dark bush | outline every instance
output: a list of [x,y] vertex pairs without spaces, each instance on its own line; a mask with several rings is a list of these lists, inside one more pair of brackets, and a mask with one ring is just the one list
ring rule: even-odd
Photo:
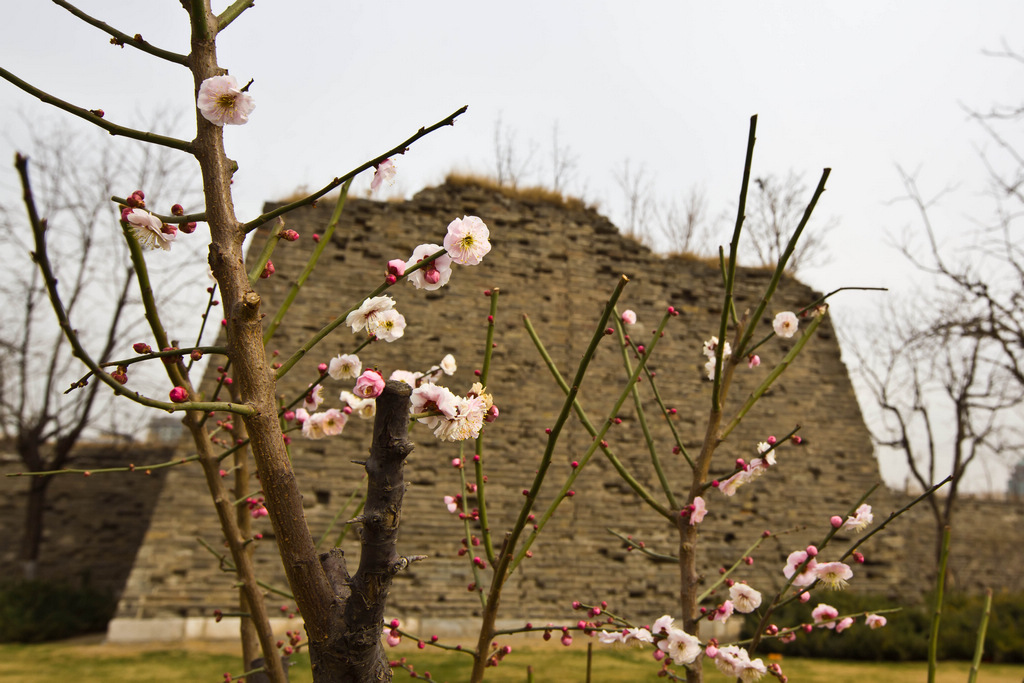
[[88,588],[78,588],[67,585],[37,581],[0,582],[0,642],[34,643],[60,639],[89,633],[102,632],[113,615],[117,602],[111,595]]
[[[853,626],[841,633],[818,627],[809,634],[800,631],[795,642],[784,644],[775,639],[766,639],[758,650],[762,652],[778,652],[793,656],[882,661],[927,660],[932,609],[931,596],[923,603],[902,607],[901,611],[885,614],[889,624],[882,628],[871,631],[859,617]],[[1024,663],[1024,594],[997,594],[994,598],[985,641],[984,660],[1005,663]],[[946,595],[940,628],[938,659],[969,660],[973,658],[977,632],[984,605],[984,596]],[[877,596],[816,591],[807,604],[791,603],[776,612],[772,621],[780,626],[813,622],[811,610],[823,601],[835,608],[843,615],[901,607],[898,602]],[[757,622],[748,617],[743,626],[743,638],[750,638]]]

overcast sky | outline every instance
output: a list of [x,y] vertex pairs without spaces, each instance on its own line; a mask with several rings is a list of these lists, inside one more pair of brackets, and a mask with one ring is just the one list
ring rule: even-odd
[[[540,2],[261,2],[235,22],[220,39],[220,63],[242,82],[252,78],[257,107],[248,126],[226,130],[228,153],[241,164],[235,179],[236,207],[242,219],[257,216],[262,202],[320,186],[468,103],[469,111],[454,128],[438,131],[398,160],[397,192],[412,194],[454,170],[494,172],[493,133],[499,116],[524,149],[536,144],[536,172],[526,182],[549,182],[548,153],[553,125],[580,161],[571,191],[598,205],[614,219],[623,208],[612,174],[627,160],[646,169],[659,196],[667,200],[696,185],[706,188],[713,212],[726,211],[737,200],[749,115],[759,114],[755,174],[801,172],[810,187],[826,165],[834,169],[818,213],[840,220],[829,240],[832,262],[801,275],[822,291],[849,284],[909,288],[910,271],[886,239],[915,223],[908,206],[890,203],[903,192],[895,165],[917,172],[926,193],[957,185],[935,221],[952,242],[989,208],[979,151],[992,147],[964,110],[1023,101],[1024,66],[982,52],[1024,48],[1015,32],[1024,26],[1024,1],[966,2],[907,0],[899,2]],[[57,96],[89,108],[103,108],[110,121],[136,125],[159,109],[180,115],[179,137],[192,137],[192,79],[185,70],[136,51],[111,46],[105,36],[49,2],[6,3],[0,65]],[[166,49],[188,52],[187,17],[175,0],[79,0],[78,6],[108,23]],[[57,115],[9,84],[0,83],[0,153],[10,159],[28,120]],[[863,311],[875,305],[875,295],[851,295],[834,305]],[[17,185],[13,169],[0,171],[0,187],[6,199]],[[989,476],[997,489],[1007,475],[998,468]],[[885,468],[890,482],[901,480],[898,468]]]

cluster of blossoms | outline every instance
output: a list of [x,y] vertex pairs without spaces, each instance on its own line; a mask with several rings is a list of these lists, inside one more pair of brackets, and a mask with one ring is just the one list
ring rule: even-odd
[[769,467],[776,465],[775,451],[773,447],[776,443],[775,437],[769,437],[767,441],[758,443],[757,452],[761,457],[754,458],[748,463],[739,458],[736,463],[741,469],[724,481],[720,482],[718,487],[721,492],[728,496],[733,496],[740,487],[755,480],[768,471]]
[[437,413],[418,418],[420,422],[432,429],[436,437],[445,441],[459,441],[477,437],[484,423],[494,421],[498,415],[498,408],[493,403],[493,398],[479,382],[475,383],[465,397],[456,395],[447,388],[430,382],[425,382],[414,387],[411,400],[411,410],[413,414]]
[[[783,338],[791,338],[796,333],[799,323],[797,316],[792,312],[787,311],[777,314],[773,321],[773,329],[776,335]],[[714,380],[716,361],[715,357],[719,342],[717,336],[713,336],[708,340],[704,342],[702,352],[708,359],[705,365],[705,371],[709,380]],[[748,367],[753,368],[760,365],[761,361],[759,356],[751,353],[748,357]],[[723,362],[731,358],[732,352],[729,342],[724,342],[723,355]],[[626,321],[626,314],[623,314],[623,320]]]
[[222,75],[209,78],[202,82],[197,98],[197,107],[204,118],[211,123],[218,126],[231,125],[241,125],[248,122],[248,117],[255,108],[254,99],[244,89],[239,87],[235,77],[228,75]]
[[[716,353],[719,343],[717,336],[713,336],[703,343],[703,353],[708,359],[705,365],[705,371],[709,380],[714,380],[715,376],[716,357]],[[722,353],[723,363],[730,359],[732,352],[729,342],[724,342],[723,355]]]
[[[165,223],[158,217],[146,210],[145,195],[141,190],[135,190],[126,200],[126,205],[121,208],[121,220],[130,227],[133,235],[143,249],[151,250],[159,248],[168,251],[180,231],[187,234],[194,232],[197,226],[195,222],[183,221],[177,225]],[[171,213],[176,216],[184,216],[184,209],[179,203],[171,207]]]

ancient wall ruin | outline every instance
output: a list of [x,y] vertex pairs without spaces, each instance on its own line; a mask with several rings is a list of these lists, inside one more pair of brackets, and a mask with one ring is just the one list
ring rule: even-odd
[[[665,400],[678,411],[672,419],[689,449],[699,447],[710,400],[700,345],[718,329],[722,278],[715,264],[688,257],[663,257],[626,238],[595,211],[504,194],[475,186],[446,185],[421,192],[406,203],[351,199],[318,267],[271,347],[286,355],[382,281],[387,259],[406,258],[420,242],[441,243],[448,221],[466,214],[479,216],[490,226],[493,250],[479,267],[456,267],[449,285],[435,292],[419,291],[404,283],[390,292],[409,323],[405,338],[392,344],[376,343],[359,355],[388,374],[395,369],[425,370],[452,352],[460,368],[446,383],[459,394],[469,388],[482,358],[489,302],[483,290],[500,288],[490,388],[501,410],[501,419],[488,427],[483,453],[491,528],[498,539],[514,518],[546,443],[545,430],[556,417],[562,396],[524,330],[523,316],[528,315],[561,372],[572,374],[620,273],[631,278],[619,305],[639,314],[633,337],[643,342],[667,305],[679,309],[650,361]],[[881,477],[831,324],[826,320],[802,355],[722,446],[714,472],[725,473],[736,457],[753,458],[757,442],[800,426],[804,444],[780,447],[777,465],[765,478],[728,499],[714,490],[707,494],[709,513],[701,528],[708,576],[733,561],[768,528],[778,535],[764,544],[740,577],[766,589],[781,583],[784,555],[822,537],[830,515],[842,514]],[[675,553],[676,532],[640,502],[599,452],[575,485],[576,496],[563,504],[504,594],[501,616],[507,620],[572,618],[570,601],[607,601],[619,613],[643,619],[674,611],[677,569],[629,551],[607,529],[631,535],[658,552]],[[199,467],[185,466],[171,471],[125,589],[113,630],[138,632],[144,621],[209,619],[215,609],[230,610],[237,601],[231,578],[196,538],[218,545],[219,532]],[[390,601],[391,613],[433,628],[480,612],[468,558],[459,555],[462,524],[445,509],[442,497],[460,492],[459,475],[449,464],[461,451],[420,428],[412,431],[416,447],[406,466],[407,490],[399,546],[401,554],[430,556],[397,578]],[[362,459],[369,445],[370,423],[352,419],[342,436],[320,441],[294,440],[291,453],[305,494],[306,512],[315,536],[323,533],[353,491],[361,487],[362,470],[350,461]],[[855,568],[855,588],[890,593],[920,592],[920,578],[931,557],[931,525],[922,508],[863,549],[868,562]],[[277,275],[257,285],[269,313],[276,308],[301,270],[333,208],[326,203],[289,214],[288,226],[303,234],[299,242],[280,245],[273,257]],[[620,352],[609,337],[601,345],[579,396],[593,423],[604,421],[624,378]],[[659,490],[634,409],[626,407],[606,440],[649,490]],[[1021,554],[1024,511],[1019,505],[968,505],[961,519],[998,519],[983,530],[1012,553]],[[295,396],[317,375],[316,365],[362,341],[343,326],[284,378],[281,394]],[[550,480],[540,498],[543,507],[589,444],[589,435],[573,419],[557,450]],[[971,545],[978,536],[958,539],[971,584],[1020,586],[1021,577],[1005,577]],[[740,371],[729,401],[733,410],[793,343],[774,339],[761,349],[762,367]],[[669,430],[645,392],[650,423],[676,492],[684,492],[687,466],[672,454]],[[768,332],[775,311],[794,310],[815,300],[819,294],[787,278],[759,328]],[[259,520],[258,566],[264,581],[285,586],[268,520]],[[752,309],[770,274],[762,270],[741,269],[736,297],[737,311]],[[878,520],[900,506],[899,496],[882,488],[872,499]],[[328,405],[341,406],[336,395],[350,386],[327,380]],[[359,555],[350,534],[345,551],[353,563]]]

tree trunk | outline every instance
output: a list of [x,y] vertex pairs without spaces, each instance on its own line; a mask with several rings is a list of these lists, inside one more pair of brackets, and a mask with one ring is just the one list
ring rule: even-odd
[[51,477],[29,477],[29,489],[27,493],[26,511],[20,555],[20,561],[22,568],[22,575],[25,580],[33,580],[37,578],[38,570],[38,563],[44,527],[44,516],[47,491]]

